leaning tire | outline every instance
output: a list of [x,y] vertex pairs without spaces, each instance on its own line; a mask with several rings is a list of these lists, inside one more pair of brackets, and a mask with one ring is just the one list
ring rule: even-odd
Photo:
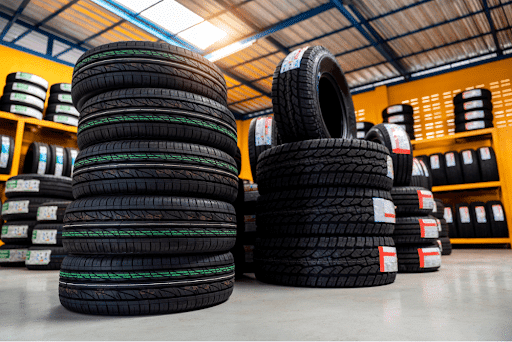
[[0,151],[0,174],[10,174],[11,171],[14,152],[15,143],[13,138],[9,136],[4,135],[0,135],[1,150]]
[[65,177],[58,177],[50,175],[28,174],[24,174],[12,177],[6,182],[6,187],[5,194],[7,198],[12,199],[22,197],[49,197],[67,199],[73,199],[71,188],[71,178]]
[[51,167],[51,163],[52,157],[51,153],[50,146],[44,143],[33,142],[29,147],[25,156],[23,168],[23,173],[39,174],[41,175],[48,174]]
[[480,166],[481,178],[482,182],[495,181],[499,181],[499,174],[497,164],[496,156],[494,151],[492,147],[480,147],[477,151],[478,161]]

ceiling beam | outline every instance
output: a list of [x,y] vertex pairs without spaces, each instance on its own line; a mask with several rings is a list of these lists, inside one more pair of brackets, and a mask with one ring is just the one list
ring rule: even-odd
[[5,36],[12,26],[18,19],[21,14],[28,4],[29,4],[30,0],[23,0],[23,1],[19,6],[14,14],[5,26],[0,34],[0,40],[4,40]]
[[490,11],[487,0],[482,0],[485,13],[490,28],[494,43],[496,47],[496,51],[498,55],[502,55],[502,51],[500,46],[495,27]]

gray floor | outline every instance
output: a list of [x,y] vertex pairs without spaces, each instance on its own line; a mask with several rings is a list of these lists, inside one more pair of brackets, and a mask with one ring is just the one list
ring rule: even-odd
[[424,274],[399,274],[394,284],[380,287],[356,289],[316,289],[283,287],[264,284],[249,278],[237,282],[234,293],[228,302],[212,308],[180,314],[138,317],[109,317],[82,315],[70,312],[60,306],[57,293],[58,271],[41,272],[0,268],[0,340],[512,340],[512,250],[455,250],[451,256],[443,257],[443,266],[439,272]]

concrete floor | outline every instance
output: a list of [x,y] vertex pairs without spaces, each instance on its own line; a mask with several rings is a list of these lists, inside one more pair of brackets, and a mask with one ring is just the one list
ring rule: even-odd
[[17,269],[0,268],[0,340],[512,340],[512,250],[454,250],[453,255],[442,258],[443,266],[439,272],[423,274],[399,274],[394,284],[380,287],[353,289],[321,289],[297,288],[267,285],[250,278],[237,282],[233,294],[228,302],[208,309],[178,314],[136,317],[108,317],[76,314],[63,308],[58,301],[58,271],[40,272]]

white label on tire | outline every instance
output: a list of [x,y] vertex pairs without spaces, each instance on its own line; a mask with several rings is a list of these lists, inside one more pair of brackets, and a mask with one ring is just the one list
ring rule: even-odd
[[18,179],[20,180],[10,180],[6,182],[6,187],[5,191],[6,193],[13,192],[39,192],[39,190],[40,180],[24,180]]
[[281,67],[280,72],[281,73],[298,68],[300,67],[300,63],[304,53],[310,47],[309,46],[295,50],[288,55],[284,59]]
[[433,209],[434,207],[435,202],[433,198],[433,194],[430,191],[426,190],[417,190],[419,204],[419,208],[422,209]]
[[475,108],[479,108],[483,107],[483,101],[481,100],[475,100],[477,101],[473,101],[465,102],[463,105],[464,110],[470,110]]
[[491,158],[490,149],[487,147],[481,147],[480,150],[481,160],[490,160]]
[[19,114],[27,116],[33,117],[40,120],[42,119],[42,112],[30,107],[19,105],[12,105],[11,104],[9,113],[10,112],[15,114]]
[[481,129],[485,128],[485,122],[483,121],[471,121],[473,122],[469,122],[465,123],[465,127],[467,131],[472,130]]
[[44,108],[44,101],[34,96],[29,95],[20,93],[11,93],[10,98],[11,101],[21,102],[34,105],[41,109],[42,111]]
[[444,214],[443,216],[447,223],[453,223],[453,215],[452,211],[450,207],[445,207],[444,210]]
[[55,170],[54,175],[57,176],[62,176],[63,171],[64,155],[64,149],[61,147],[56,147],[55,149],[56,153],[55,164]]
[[357,138],[360,139],[364,139],[366,135],[365,131],[357,131]]
[[469,208],[464,206],[465,207],[459,207],[459,214],[461,223],[469,223],[471,222],[470,217]]
[[386,128],[390,137],[391,142],[392,152],[396,154],[411,154],[411,148],[410,144],[409,139],[406,132],[401,128],[397,125],[393,124],[385,124],[385,128]]
[[423,169],[424,174],[426,177],[430,177],[427,166],[425,164],[423,161],[424,160],[419,160],[419,162],[421,165]]
[[61,83],[60,86],[61,91],[64,91],[71,92],[71,84],[67,83]]
[[35,83],[41,86],[46,89],[47,89],[49,84],[47,81],[40,77],[36,75],[31,74],[22,72],[17,72],[15,78],[17,79],[31,81],[29,82]]
[[57,244],[57,230],[36,230],[36,228],[33,232],[32,237],[32,243],[35,244]]
[[55,111],[57,113],[69,114],[77,116],[79,116],[79,112],[77,111],[75,107],[68,105],[57,105]]
[[20,262],[25,261],[27,252],[28,252],[28,249],[13,249],[9,250],[0,250],[0,262]]
[[454,167],[456,165],[454,153],[452,152],[445,154],[446,163],[446,167]]
[[388,121],[389,123],[402,122],[405,120],[405,116],[403,115],[396,115],[388,117]]
[[435,200],[434,201],[434,205],[432,211],[432,213],[437,213],[437,204]]
[[39,158],[38,165],[37,174],[44,175],[46,171],[47,158],[47,154],[48,150],[46,146],[40,146],[39,151]]
[[443,251],[442,244],[441,240],[436,240],[437,243],[440,251],[442,253]]
[[485,207],[483,206],[477,206],[475,207],[476,221],[479,223],[487,223]]
[[494,204],[493,206],[492,204],[492,208],[494,219],[494,221],[501,222],[505,220],[503,208],[502,206],[498,204]]
[[29,200],[26,200],[22,201],[10,201],[3,204],[2,209],[2,215],[9,214],[15,214],[28,213],[29,211]]
[[56,115],[53,117],[53,121],[59,123],[61,123],[73,126],[77,126],[78,124],[78,118],[72,118],[68,116],[62,115]]
[[76,150],[70,150],[71,158],[71,177],[73,172],[75,160],[77,156],[78,151]]
[[379,256],[380,268],[380,272],[398,272],[398,265],[396,249],[395,247],[379,246]]
[[398,112],[402,112],[403,110],[403,106],[401,105],[394,105],[387,108],[387,114],[392,114]]
[[51,259],[51,250],[30,250],[29,252],[28,250],[26,257],[26,262],[25,260],[26,265],[47,265],[50,263]]
[[364,128],[364,122],[357,122],[356,125],[356,130],[363,130]]
[[40,98],[46,98],[46,92],[43,90],[37,87],[30,85],[22,83],[16,83],[13,83],[12,89],[14,90],[23,91],[30,93]]
[[482,91],[479,89],[473,89],[475,90],[471,90],[463,92],[462,97],[463,99],[467,99],[477,97],[481,97],[482,95]]
[[255,133],[255,145],[258,146],[266,145],[271,146],[272,144],[272,127],[273,121],[271,117],[264,117],[262,118],[258,118],[256,122]]
[[38,208],[37,213],[37,221],[50,220],[56,220],[57,218],[57,214],[58,206],[42,206]]
[[27,238],[28,236],[28,230],[29,226],[27,225],[13,225],[7,224],[2,226],[1,235],[2,238]]
[[436,218],[435,221],[436,219],[437,228],[438,226],[438,231],[441,232],[442,230],[442,225],[440,220]]
[[437,223],[435,219],[418,219],[420,227],[421,235],[422,238],[438,238],[439,236]]
[[484,118],[485,115],[483,110],[476,110],[478,111],[474,111],[468,112],[464,114],[465,120],[469,121],[471,120],[480,119]]
[[6,168],[8,164],[9,158],[10,145],[10,141],[9,137],[3,136],[2,137],[2,143],[0,157],[0,168]]
[[392,179],[393,181],[394,177],[394,174],[393,163],[392,159],[388,154],[387,159],[387,174],[388,178]]
[[472,154],[470,150],[467,150],[462,152],[463,159],[463,163],[466,165],[474,163],[473,162]]
[[395,223],[396,216],[395,213],[395,207],[393,202],[386,199],[373,197],[374,215],[374,221],[376,222]]
[[64,102],[71,103],[72,105],[72,100],[71,95],[67,94],[58,94],[58,101],[60,102]]
[[438,169],[440,168],[440,164],[439,155],[432,155],[431,157],[430,155],[430,160],[432,170],[433,169]]
[[415,157],[413,161],[412,176],[421,176],[422,174],[421,172],[419,163]]
[[441,256],[440,249],[437,247],[433,247],[431,248],[419,248],[418,250],[420,265],[421,268],[430,268],[437,267],[441,266]]

